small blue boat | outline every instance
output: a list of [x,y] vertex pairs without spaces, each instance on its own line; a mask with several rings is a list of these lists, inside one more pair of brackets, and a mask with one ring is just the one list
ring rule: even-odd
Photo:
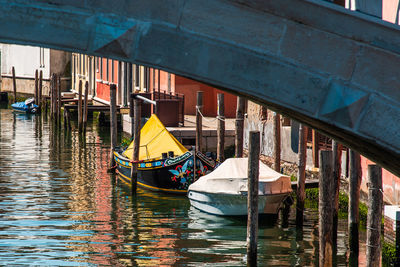
[[17,102],[11,105],[12,108],[16,111],[20,112],[33,114],[37,113],[38,109],[38,107],[34,102],[34,98],[30,98],[22,102]]

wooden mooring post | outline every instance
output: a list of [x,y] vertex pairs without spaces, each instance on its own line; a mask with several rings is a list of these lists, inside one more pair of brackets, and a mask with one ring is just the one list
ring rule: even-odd
[[88,96],[89,84],[87,80],[85,83],[85,89],[84,102],[83,119],[83,128],[85,132],[86,130],[87,125],[88,111]]
[[203,92],[198,90],[197,95],[196,115],[196,151],[202,151],[202,118],[201,114],[203,109]]
[[35,78],[34,85],[35,89],[34,94],[35,104],[38,105],[39,105],[38,96],[38,89],[39,91],[38,86],[39,86],[38,83],[38,71],[36,68],[35,73]]
[[[133,107],[134,107],[133,113],[134,119],[134,143],[132,153],[132,158],[131,179],[131,190],[132,194],[136,194],[137,189],[138,163],[137,163],[139,159],[140,139],[140,133],[141,127],[140,123],[141,119],[141,104],[142,106],[141,100],[137,99],[134,99],[133,103],[134,103]],[[132,96],[130,97],[133,97],[133,93]]]
[[325,151],[320,151],[320,170],[319,193],[319,267],[329,267],[333,265],[333,238],[332,234],[333,226],[333,219],[334,201],[332,201],[334,196],[333,165],[333,158],[332,151],[323,150]]
[[56,98],[57,102],[57,121],[58,125],[61,125],[61,108],[62,104],[61,97],[61,75],[58,75],[57,80],[57,94]]
[[220,163],[224,161],[224,156],[225,136],[225,115],[224,108],[225,110],[224,103],[224,94],[220,92],[217,96],[217,104],[218,102],[217,111],[217,117],[218,121],[217,128],[217,159]]
[[367,262],[366,266],[371,267],[380,266],[381,242],[380,238],[381,228],[382,212],[383,202],[382,179],[382,170],[380,166],[376,165],[368,165],[368,204],[367,227]]
[[296,200],[296,227],[303,227],[304,213],[305,189],[305,173],[307,149],[307,128],[304,124],[300,124],[299,131],[299,140],[298,163],[298,175],[297,179]]
[[334,201],[333,222],[333,239],[334,251],[336,251],[337,239],[338,220],[339,202],[339,198],[341,171],[341,163],[342,149],[342,145],[335,140],[332,141],[333,162],[333,166],[334,192]]
[[244,123],[244,112],[246,100],[242,97],[237,97],[236,119],[235,122],[235,158],[239,158],[243,157],[243,143]]
[[16,80],[15,73],[15,69],[13,65],[12,69],[12,73],[13,87],[13,92],[14,102],[16,102],[17,96]]
[[312,129],[312,148],[313,164],[315,168],[319,168],[319,133],[314,129]]
[[248,171],[248,199],[247,203],[248,209],[247,232],[247,266],[257,266],[257,252],[258,230],[258,192],[259,170],[260,142],[260,133],[257,131],[250,131],[249,136],[249,148]]
[[36,105],[38,105],[40,110],[44,107],[43,100],[43,72],[44,71],[40,70],[39,79],[39,83],[38,87],[39,85],[38,91],[39,97],[38,95],[39,103]]
[[281,131],[280,124],[281,126],[280,120],[280,116],[278,113],[274,112],[273,124],[274,140],[273,150],[274,160],[274,170],[277,172],[281,172],[280,162],[281,160]]
[[[79,81],[78,102],[78,128],[79,132],[82,132],[83,117],[82,110],[82,80]],[[111,85],[110,88],[110,118],[112,114],[111,102],[112,90]],[[112,127],[111,129],[111,134],[112,132]]]
[[51,101],[50,105],[51,109],[51,117],[53,121],[55,119],[56,109],[55,103],[56,103],[55,99],[57,87],[57,78],[55,73],[52,74],[51,93],[50,91],[51,97]]
[[353,150],[349,150],[350,155],[349,156],[350,173],[349,174],[349,202],[348,213],[349,245],[350,253],[349,262],[349,266],[358,266],[359,246],[359,205],[360,189],[362,173],[361,172],[361,157],[357,152]]
[[[117,144],[117,119],[116,98],[116,85],[111,83],[110,88],[110,133],[111,140],[110,161],[110,169],[111,171],[114,167],[115,163],[114,156],[114,150]],[[82,98],[81,100],[82,92],[82,83],[80,80],[79,86],[80,96],[79,101],[80,103],[78,112],[81,111],[80,119],[83,119],[82,118]],[[80,131],[81,131],[82,124],[81,126],[80,124]],[[78,122],[82,123],[82,121],[81,120]]]

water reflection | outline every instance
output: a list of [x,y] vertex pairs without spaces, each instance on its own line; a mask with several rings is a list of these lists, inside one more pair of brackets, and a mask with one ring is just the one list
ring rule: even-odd
[[[84,136],[74,131],[66,133],[62,127],[55,127],[48,117],[16,115],[9,110],[0,110],[0,262],[5,265],[25,264],[30,265],[80,266],[89,265],[114,266],[199,265],[240,266],[245,265],[246,243],[246,218],[227,218],[206,214],[191,207],[187,198],[183,196],[169,196],[139,189],[136,197],[132,199],[128,186],[107,173],[109,150],[109,129],[90,122]],[[295,228],[293,209],[289,218],[261,217],[259,225],[259,266],[318,266],[318,217],[316,211],[307,210],[306,219],[303,230]],[[338,247],[338,266],[345,266],[348,258],[346,244],[346,221],[341,219]],[[360,246],[360,255],[366,249]]]

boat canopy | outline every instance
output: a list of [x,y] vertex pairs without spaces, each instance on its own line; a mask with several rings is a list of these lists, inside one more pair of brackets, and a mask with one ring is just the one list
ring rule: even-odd
[[[248,158],[229,158],[223,162],[223,163],[210,173],[201,177],[194,183],[189,186],[189,190],[213,193],[229,193],[227,194],[238,193],[241,191],[247,191],[248,169]],[[291,184],[290,177],[277,172],[270,168],[259,160],[259,184],[268,184],[268,191],[272,193],[277,193],[285,191],[291,191]],[[262,189],[259,185],[259,190],[263,190],[267,188]]]
[[[173,150],[175,156],[182,155],[188,151],[165,127],[155,114],[152,114],[149,120],[145,123],[140,132],[140,139],[139,160],[145,160],[161,158],[162,157],[162,153],[166,153]],[[132,160],[132,153],[134,141],[133,140],[128,147],[123,153],[124,156]]]

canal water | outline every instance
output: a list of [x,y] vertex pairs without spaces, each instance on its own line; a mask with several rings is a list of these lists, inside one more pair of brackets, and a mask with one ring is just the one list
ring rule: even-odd
[[[37,116],[17,115],[3,108],[0,113],[0,262],[2,266],[23,265],[68,266],[171,266],[242,266],[246,264],[246,219],[218,217],[203,213],[191,207],[186,196],[171,196],[138,189],[138,195],[133,200],[127,186],[107,172],[109,157],[109,128],[90,122],[84,139],[75,131],[70,132],[58,131],[45,117]],[[318,220],[317,211],[310,209],[306,213],[306,219],[303,231],[295,230],[293,209],[288,220],[270,217],[262,217],[259,224],[259,235],[258,260],[259,266],[318,266]],[[345,219],[339,221],[337,266],[346,266],[348,259],[346,245],[347,235]],[[360,267],[365,261],[365,248],[362,241],[360,256]]]

